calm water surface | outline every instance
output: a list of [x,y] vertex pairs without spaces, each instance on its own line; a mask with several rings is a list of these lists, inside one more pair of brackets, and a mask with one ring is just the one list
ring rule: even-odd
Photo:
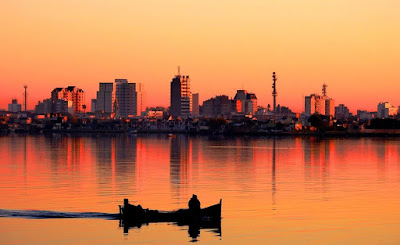
[[[223,198],[221,232],[211,229],[202,229],[197,241],[203,244],[300,244],[400,244],[400,139],[332,139],[300,138],[218,138],[179,136],[171,139],[164,135],[134,136],[87,136],[81,137],[61,135],[43,136],[0,136],[0,244],[186,244],[194,240],[188,235],[188,226],[178,226],[172,223],[151,224],[131,229],[126,234],[117,220],[110,220],[96,213],[92,215],[85,212],[116,213],[124,197],[149,209],[172,210],[186,207],[189,199],[193,193],[197,194],[203,207],[214,204]],[[65,212],[71,212],[81,218],[64,219],[58,218],[51,219],[44,218],[45,214],[60,215]]]

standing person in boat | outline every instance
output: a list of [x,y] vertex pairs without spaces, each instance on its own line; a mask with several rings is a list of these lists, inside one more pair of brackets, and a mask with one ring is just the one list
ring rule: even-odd
[[188,203],[189,209],[190,213],[194,215],[199,215],[200,213],[200,202],[197,197],[197,195],[193,194],[192,198],[190,199]]

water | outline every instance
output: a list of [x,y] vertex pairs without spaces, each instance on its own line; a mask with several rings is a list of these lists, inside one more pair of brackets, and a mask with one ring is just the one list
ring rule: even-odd
[[223,198],[221,230],[211,229],[201,229],[196,241],[205,244],[242,244],[246,242],[260,244],[400,244],[400,139],[383,138],[340,139],[243,137],[229,138],[191,137],[182,135],[175,138],[164,135],[130,136],[125,135],[105,136],[65,136],[56,134],[51,136],[22,136],[16,135],[0,137],[0,244],[186,244],[194,240],[188,235],[188,226],[178,226],[172,223],[162,223],[145,225],[140,228],[130,228],[127,234],[113,218],[124,197],[149,209],[172,210],[186,207],[189,199],[193,193],[197,194],[203,207],[214,204]]

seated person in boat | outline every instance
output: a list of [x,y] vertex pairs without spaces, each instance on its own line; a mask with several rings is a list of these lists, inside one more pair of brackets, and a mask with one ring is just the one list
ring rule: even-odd
[[192,198],[190,199],[188,203],[189,209],[190,212],[195,215],[199,215],[200,213],[200,209],[201,209],[200,205],[200,201],[198,200],[197,195],[193,194]]
[[140,204],[136,206],[129,203],[128,199],[124,199],[124,214],[127,215],[132,215],[138,217],[144,216],[145,212],[141,205]]

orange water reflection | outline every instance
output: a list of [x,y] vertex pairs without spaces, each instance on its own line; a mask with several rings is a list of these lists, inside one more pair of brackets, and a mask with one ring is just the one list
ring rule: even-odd
[[[400,141],[396,139],[370,139],[264,138],[218,138],[179,136],[174,138],[161,135],[139,136],[87,136],[83,137],[55,135],[49,136],[15,136],[0,137],[0,153],[2,157],[0,165],[0,209],[27,209],[73,211],[93,211],[115,213],[123,198],[127,197],[133,202],[152,209],[169,210],[185,207],[191,194],[196,193],[205,207],[223,199],[222,242],[231,243],[250,240],[254,242],[269,241],[273,243],[339,243],[344,242],[373,244],[381,241],[400,242],[400,238],[397,234],[400,226]],[[161,225],[149,225],[149,227],[132,233],[142,232],[138,241],[146,242],[152,239],[150,234],[166,228]],[[0,229],[6,230],[7,226],[0,218]],[[17,222],[28,225],[27,221],[12,220],[10,224]]]

